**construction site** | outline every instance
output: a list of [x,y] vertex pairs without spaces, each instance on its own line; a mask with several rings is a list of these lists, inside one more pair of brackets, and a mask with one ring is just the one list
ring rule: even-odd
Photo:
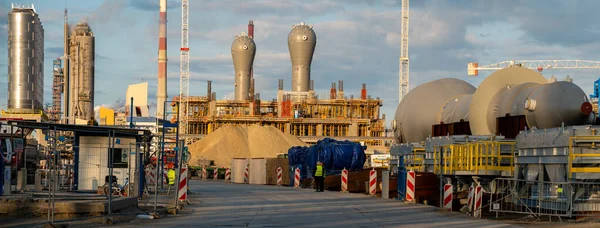
[[[0,180],[0,226],[27,226],[77,224],[75,220],[101,219],[103,225],[117,224],[127,226],[182,226],[202,224],[209,226],[313,226],[314,213],[330,213],[339,219],[316,218],[317,226],[401,226],[405,225],[447,227],[449,222],[458,227],[498,225],[509,227],[523,220],[561,225],[587,221],[600,215],[600,124],[598,106],[600,79],[595,81],[593,93],[589,95],[567,75],[560,77],[546,75],[555,70],[600,70],[600,61],[582,60],[510,60],[489,64],[466,62],[466,76],[474,78],[488,71],[476,86],[464,78],[436,78],[411,88],[409,45],[410,0],[400,0],[400,49],[398,67],[398,104],[384,104],[395,107],[394,117],[387,119],[382,110],[384,94],[367,90],[370,78],[359,78],[357,88],[345,88],[343,80],[333,81],[328,91],[315,90],[315,78],[311,77],[318,40],[337,38],[318,35],[320,27],[303,22],[292,25],[286,38],[290,66],[287,77],[279,77],[275,98],[265,98],[256,88],[258,78],[254,77],[256,53],[261,51],[261,44],[255,33],[255,21],[249,19],[246,31],[230,35],[231,70],[225,73],[234,83],[226,87],[233,92],[233,99],[219,99],[212,82],[219,79],[203,80],[207,91],[203,94],[190,94],[190,0],[176,1],[181,18],[178,77],[179,91],[169,98],[168,74],[167,31],[167,0],[157,0],[158,24],[156,71],[156,101],[147,96],[153,86],[146,82],[128,85],[123,107],[97,107],[96,44],[95,24],[85,22],[69,24],[69,13],[65,7],[61,56],[52,56],[51,102],[44,103],[44,25],[34,5],[12,4],[8,17],[8,102],[0,117],[0,167],[3,171]],[[143,221],[162,218],[156,224]],[[151,103],[156,103],[156,112],[152,113]],[[328,193],[308,193],[307,189]]]

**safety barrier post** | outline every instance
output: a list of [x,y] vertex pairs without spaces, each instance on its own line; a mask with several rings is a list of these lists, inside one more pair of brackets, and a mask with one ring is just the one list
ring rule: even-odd
[[283,185],[282,174],[283,170],[280,166],[276,168],[277,184],[277,186],[281,186]]
[[225,177],[225,181],[229,183],[231,179],[231,170],[230,168],[226,168]]
[[374,168],[370,171],[369,188],[369,194],[371,195],[375,195],[376,193],[377,174],[377,172]]
[[181,168],[180,177],[178,188],[179,188],[178,193],[179,193],[178,196],[179,201],[187,201],[187,191],[188,187],[187,184],[188,169],[187,165],[183,165]]
[[448,211],[452,211],[453,193],[453,189],[451,184],[445,184],[444,187],[444,195],[443,204],[443,208],[448,209]]
[[345,169],[345,167],[342,171],[341,180],[341,192],[345,193],[349,192],[347,191],[348,185],[348,170]]
[[213,171],[213,179],[216,180],[218,179],[218,168],[215,167]]
[[406,201],[413,202],[414,204],[415,200],[415,172],[411,170],[407,172],[406,191]]
[[294,182],[294,188],[298,188],[300,185],[300,170],[298,167],[295,169]]
[[481,218],[482,208],[482,198],[483,190],[481,186],[481,185],[478,184],[478,185],[475,189],[474,206],[473,217],[476,217]]
[[474,190],[475,189],[472,183],[471,186],[469,188],[467,204],[467,214],[472,215],[473,210],[473,206]]

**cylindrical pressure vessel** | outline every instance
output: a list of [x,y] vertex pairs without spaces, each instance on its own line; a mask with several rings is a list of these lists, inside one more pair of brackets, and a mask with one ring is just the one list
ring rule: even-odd
[[425,140],[431,133],[433,125],[440,123],[440,114],[443,110],[445,105],[449,100],[458,98],[460,100],[469,98],[463,96],[471,94],[475,91],[475,87],[464,81],[457,79],[449,78],[445,78],[426,83],[418,86],[409,92],[400,103],[397,108],[394,119],[396,124],[395,133],[395,137],[402,142],[417,142]]
[[252,68],[256,50],[256,47],[254,41],[246,35],[242,34],[243,35],[236,36],[232,44],[231,49],[232,56],[234,64],[235,76],[235,100],[241,101],[250,99],[250,78],[251,68]]
[[525,113],[528,126],[532,128],[534,127],[540,129],[559,127],[563,124],[567,126],[587,124],[591,124],[590,120],[590,115],[592,111],[592,106],[583,90],[573,83],[564,81],[550,83],[540,85],[533,89],[524,103]]
[[316,35],[312,27],[303,22],[298,25],[294,25],[288,36],[288,44],[292,65],[292,91],[299,92],[308,92],[310,85],[310,68],[317,40]]

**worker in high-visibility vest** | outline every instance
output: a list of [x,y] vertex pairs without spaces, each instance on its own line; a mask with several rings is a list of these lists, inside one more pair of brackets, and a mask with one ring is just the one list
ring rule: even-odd
[[175,170],[173,169],[169,169],[168,174],[167,172],[168,182],[169,185],[173,185],[175,184],[176,174]]
[[323,192],[324,190],[324,185],[325,169],[322,162],[318,161],[315,168],[313,177],[314,176],[316,184],[316,192]]

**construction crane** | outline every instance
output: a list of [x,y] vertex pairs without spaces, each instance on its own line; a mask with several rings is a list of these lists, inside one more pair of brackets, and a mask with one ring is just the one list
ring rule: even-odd
[[540,72],[546,69],[600,69],[600,61],[578,60],[511,60],[497,63],[479,66],[477,62],[468,62],[468,76],[477,76],[480,70],[498,70],[509,67],[521,67],[538,70]]
[[402,0],[401,19],[401,41],[399,65],[399,102],[401,102],[404,96],[408,93],[409,87],[409,57],[408,53],[409,41],[409,0]]
[[179,125],[178,129],[181,136],[187,133],[188,121],[188,111],[189,79],[189,58],[188,35],[188,24],[189,2],[188,0],[182,0],[182,23],[181,27],[182,41],[180,52],[180,90],[179,99],[180,99],[178,116],[179,114]]

